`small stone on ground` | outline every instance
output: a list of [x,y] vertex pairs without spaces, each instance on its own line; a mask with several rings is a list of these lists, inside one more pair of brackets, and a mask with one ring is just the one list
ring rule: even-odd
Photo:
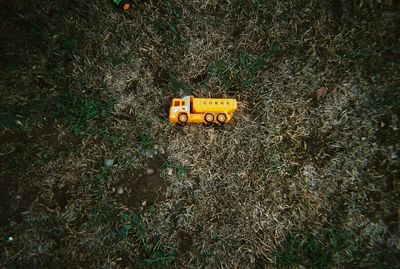
[[167,173],[170,177],[172,175],[173,171],[173,170],[174,169],[171,168],[167,169]]
[[114,162],[114,160],[112,159],[107,159],[104,161],[104,165],[107,167],[109,167],[113,166]]
[[124,191],[123,187],[122,186],[118,186],[116,190],[117,192],[117,194],[122,195]]

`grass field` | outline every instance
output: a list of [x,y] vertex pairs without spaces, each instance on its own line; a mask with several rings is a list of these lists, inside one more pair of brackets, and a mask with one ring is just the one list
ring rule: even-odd
[[[400,6],[397,1],[349,0],[326,1],[210,0],[177,1],[169,0],[136,2],[136,7],[125,13],[118,11],[108,0],[92,1],[48,1],[5,1],[0,7],[0,198],[0,268],[400,268],[400,176],[399,171],[400,137]],[[228,97],[238,99],[238,110],[231,123],[220,128],[199,125],[173,126],[167,122],[170,99],[189,94],[202,97]]]

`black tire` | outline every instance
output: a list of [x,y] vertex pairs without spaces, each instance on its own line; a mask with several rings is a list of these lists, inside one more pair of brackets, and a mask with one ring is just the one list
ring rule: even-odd
[[221,124],[225,124],[227,120],[227,116],[223,113],[221,113],[217,115],[217,121]]
[[182,124],[186,124],[188,120],[188,118],[187,114],[183,113],[178,116],[178,121]]
[[214,115],[210,113],[206,113],[204,116],[204,119],[206,123],[210,125],[211,124],[214,122]]

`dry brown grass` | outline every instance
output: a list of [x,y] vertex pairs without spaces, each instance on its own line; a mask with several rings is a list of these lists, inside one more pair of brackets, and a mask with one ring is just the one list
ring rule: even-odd
[[[74,1],[57,6],[40,5],[28,10],[27,3],[11,3],[7,9],[17,13],[17,19],[1,16],[6,25],[0,29],[9,39],[2,47],[2,93],[0,147],[2,198],[2,266],[10,268],[28,267],[47,268],[77,267],[90,268],[162,267],[171,258],[171,268],[237,268],[304,267],[308,268],[395,267],[399,265],[399,116],[399,101],[398,6],[392,2],[340,1],[335,4],[301,1],[278,2],[258,1],[146,1],[125,15],[117,12],[104,0],[97,3]],[[220,128],[197,126],[178,127],[167,124],[167,109],[171,98],[185,94],[208,97],[230,97],[239,99],[239,108],[231,124]],[[156,169],[160,189],[141,190],[148,198],[129,196],[142,187],[138,184],[147,166]],[[326,96],[317,98],[316,91],[323,86],[328,89]],[[155,144],[165,149],[165,154],[152,150]],[[121,196],[115,192],[120,185],[127,188]],[[112,168],[103,164],[106,159],[115,160]],[[72,134],[73,125],[79,127],[79,135]],[[151,159],[146,156],[146,150],[157,154]],[[68,104],[67,109],[60,112],[60,104]],[[110,110],[99,99],[113,105]],[[152,204],[159,192],[162,197]],[[70,89],[72,97],[63,96]]]

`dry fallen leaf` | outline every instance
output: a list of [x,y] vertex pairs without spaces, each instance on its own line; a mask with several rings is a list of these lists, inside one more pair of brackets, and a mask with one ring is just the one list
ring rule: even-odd
[[323,87],[319,88],[316,92],[316,94],[317,98],[321,98],[325,97],[326,93],[327,95],[328,89],[326,87]]

